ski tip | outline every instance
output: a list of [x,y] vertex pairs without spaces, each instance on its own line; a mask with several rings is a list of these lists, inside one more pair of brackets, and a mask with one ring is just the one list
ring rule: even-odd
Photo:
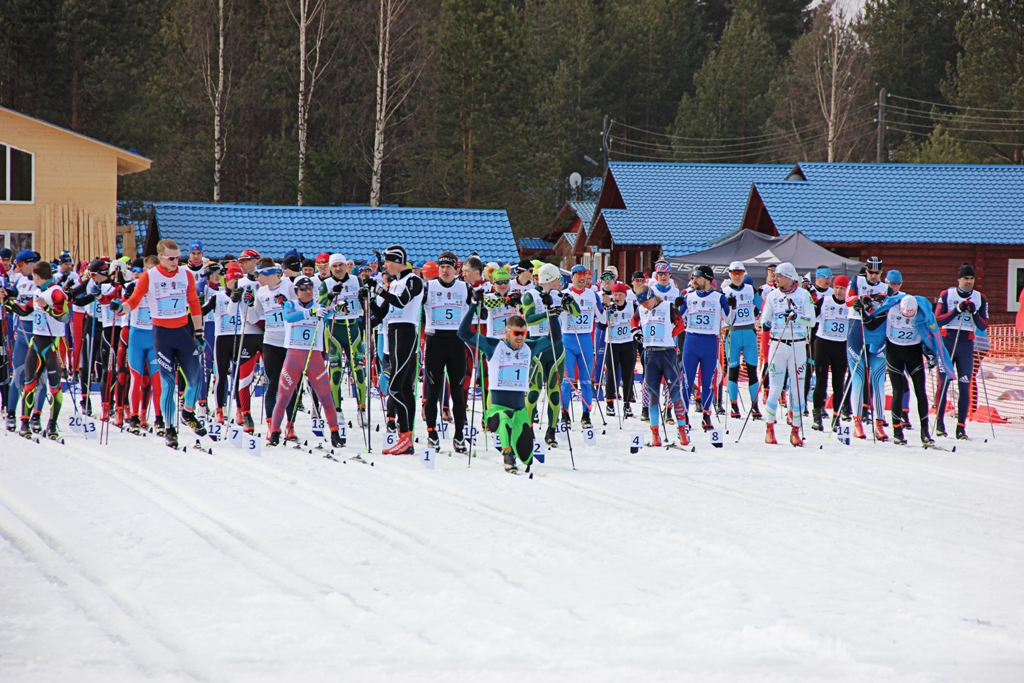
[[303,443],[303,447],[308,446],[308,440],[305,440]]
[[956,452],[956,448],[958,447],[954,446],[953,445],[951,452]]
[[379,433],[380,429],[380,427],[378,424],[375,429],[376,430],[374,431]]
[[695,446],[691,446],[691,452],[695,452]]
[[823,450],[823,445],[819,445],[819,450]]
[[606,435],[606,430],[602,430],[601,434],[604,435]]
[[348,427],[351,428],[353,427],[352,422],[350,419],[348,422]]
[[531,479],[531,481],[534,477],[533,473],[531,472],[529,475],[529,479]]
[[725,432],[726,435],[729,435],[731,431],[727,430]]
[[986,437],[984,440],[984,443],[988,443],[988,439]]
[[419,443],[419,439],[418,437],[414,439],[414,443]]
[[374,462],[371,461],[370,464],[371,468],[372,467],[374,466]]
[[182,451],[183,453],[187,453],[187,447],[182,447]]

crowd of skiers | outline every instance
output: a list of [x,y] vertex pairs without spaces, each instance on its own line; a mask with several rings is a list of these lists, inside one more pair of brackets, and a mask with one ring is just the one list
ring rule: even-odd
[[710,266],[696,267],[682,291],[665,260],[623,282],[613,266],[596,275],[580,264],[565,274],[555,265],[534,261],[500,264],[446,251],[427,263],[412,263],[402,245],[393,245],[359,264],[336,252],[305,259],[293,249],[278,261],[251,248],[210,260],[197,239],[183,252],[173,240],[163,240],[150,257],[78,261],[66,250],[51,264],[32,251],[0,251],[0,296],[4,306],[0,377],[7,430],[56,438],[65,390],[78,402],[72,408],[136,434],[151,428],[177,448],[180,423],[203,436],[211,424],[233,422],[251,434],[264,426],[269,446],[295,440],[295,415],[304,408],[303,386],[309,386],[308,409],[327,426],[333,447],[344,447],[342,397],[352,395],[368,446],[372,404],[378,395],[386,430],[397,434],[386,454],[412,454],[416,416],[425,423],[427,445],[440,449],[439,427],[453,422],[453,449],[463,454],[472,448],[477,387],[483,429],[498,435],[507,471],[532,462],[536,425],[549,447],[557,447],[559,425],[573,422],[577,400],[581,427],[592,427],[592,413],[635,420],[633,406],[640,401],[640,419],[650,424],[651,445],[662,445],[671,425],[680,445],[689,445],[690,405],[698,412],[700,429],[713,430],[717,415],[766,421],[765,442],[776,444],[776,420],[787,419],[790,444],[802,446],[805,413],[815,430],[834,429],[842,419],[852,420],[854,438],[866,438],[865,423],[877,441],[887,441],[885,374],[893,387],[889,417],[895,443],[907,444],[909,390],[914,390],[922,446],[933,446],[925,375],[934,366],[939,372],[935,434],[945,436],[944,410],[950,383],[958,384],[956,437],[964,438],[974,364],[974,339],[988,324],[987,301],[974,287],[974,268],[960,266],[956,283],[933,300],[901,292],[902,276],[873,256],[853,280],[820,266],[804,280],[788,262],[769,269],[766,283],[756,286],[742,262],[732,262],[720,283]]

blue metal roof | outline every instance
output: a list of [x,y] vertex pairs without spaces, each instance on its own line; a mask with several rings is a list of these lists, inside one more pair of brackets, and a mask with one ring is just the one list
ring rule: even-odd
[[333,207],[311,207],[160,202],[153,205],[161,238],[170,238],[185,244],[195,238],[202,238],[207,253],[215,256],[254,247],[262,254],[279,257],[293,247],[309,257],[323,251],[339,252],[356,261],[371,258],[373,249],[381,250],[390,244],[402,244],[413,262],[435,259],[440,252],[450,250],[463,257],[475,251],[486,261],[518,261],[518,250],[505,210],[491,210],[351,206]]
[[577,216],[581,221],[585,233],[589,233],[591,224],[596,210],[597,201],[571,201],[568,202],[575,212]]
[[610,162],[610,172],[625,204],[625,209],[601,209],[615,244],[709,245],[739,228],[752,184],[756,182],[784,180],[792,165],[708,164],[634,162]]
[[549,250],[554,248],[554,243],[540,238],[532,237],[525,237],[517,239],[519,249],[540,250]]
[[574,247],[579,234],[574,232],[565,232],[562,236],[571,247]]
[[797,166],[807,181],[756,182],[756,188],[781,236],[800,231],[813,240],[825,242],[909,242],[987,244],[1024,244],[1024,165],[955,165],[828,163],[814,162]]

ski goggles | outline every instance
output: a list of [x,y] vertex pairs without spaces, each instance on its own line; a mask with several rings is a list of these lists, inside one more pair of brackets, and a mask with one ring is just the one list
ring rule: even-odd
[[831,269],[826,267],[822,267],[817,269],[815,273],[816,278],[829,279],[832,277],[832,273]]
[[282,270],[280,266],[274,265],[272,266],[268,266],[258,267],[256,270],[256,274],[260,276],[269,277],[275,275],[281,276]]
[[295,285],[294,287],[296,291],[313,291],[314,287],[313,283],[308,281],[304,282],[301,282]]
[[508,333],[515,337],[523,337],[527,334],[528,330],[524,329],[521,330],[519,329],[506,328]]
[[142,267],[132,267],[131,270],[132,273],[140,274],[144,272],[144,268]]
[[494,280],[493,283],[495,285],[507,285],[511,282],[510,281],[509,279],[502,279],[498,280]]

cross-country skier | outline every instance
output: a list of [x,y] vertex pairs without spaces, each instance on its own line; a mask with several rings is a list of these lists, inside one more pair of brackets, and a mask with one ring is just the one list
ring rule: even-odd
[[752,282],[747,282],[746,268],[742,261],[734,261],[729,266],[729,280],[723,284],[722,291],[732,311],[726,318],[726,335],[725,343],[728,366],[728,389],[730,404],[730,416],[737,419],[741,416],[738,403],[739,391],[738,382],[741,362],[746,365],[748,389],[751,405],[751,416],[756,419],[761,417],[756,404],[759,390],[758,363],[758,345],[754,326],[760,314],[761,300],[760,293],[754,289]]
[[698,367],[700,372],[700,385],[702,424],[704,431],[712,430],[711,410],[714,400],[712,385],[718,367],[719,355],[719,336],[723,320],[729,316],[731,309],[727,295],[713,290],[714,274],[710,266],[702,265],[693,270],[695,290],[677,298],[677,307],[684,320],[687,334],[683,349],[683,368],[685,375],[682,389],[683,405],[689,405],[690,398],[697,381]]
[[[544,442],[551,447],[557,447],[556,428],[561,402],[561,378],[564,371],[564,345],[559,334],[559,340],[536,354],[537,362],[531,369],[530,386],[530,394],[536,394],[538,402],[541,391],[544,391],[547,398],[548,427],[545,432]],[[561,311],[562,302],[560,290],[561,284],[561,274],[558,268],[552,264],[544,264],[535,270],[538,282],[533,288],[522,293],[521,309],[528,326],[531,338],[540,338],[550,336],[549,308],[556,307]]]
[[817,330],[813,347],[815,380],[812,415],[812,430],[823,431],[822,419],[824,415],[829,373],[831,370],[833,407],[832,428],[838,423],[841,406],[845,392],[844,386],[847,369],[847,338],[850,324],[849,309],[846,304],[846,295],[849,279],[846,275],[840,275],[835,278],[830,292],[815,303]]
[[[862,315],[871,313],[891,292],[890,287],[881,281],[882,261],[878,256],[872,256],[866,261],[865,275],[859,275],[851,282],[846,299],[849,309],[850,327],[847,340],[848,365],[851,377],[850,400],[853,416],[855,438],[866,438],[863,426],[865,375],[869,372],[875,437],[884,442],[888,437],[884,430],[884,413],[885,391],[884,386],[886,365],[885,356],[884,330],[865,330]],[[884,326],[884,318],[877,323]]]
[[[680,390],[681,374],[675,339],[684,329],[683,318],[672,301],[660,297],[654,289],[644,285],[637,295],[637,311],[632,321],[634,339],[644,347],[644,382],[650,402],[650,426],[653,446],[662,446],[659,429],[660,423],[660,394],[664,382],[669,399],[675,407],[678,415],[684,416],[688,413]],[[688,445],[689,441],[684,417],[680,419],[678,425],[679,445]]]
[[637,354],[635,341],[631,329],[631,321],[636,313],[637,303],[628,299],[629,288],[623,283],[615,283],[612,287],[611,296],[605,312],[605,325],[608,344],[608,350],[604,363],[606,412],[610,417],[615,415],[615,399],[619,385],[621,386],[622,416],[625,420],[633,416],[630,404],[633,399],[634,374]]
[[365,348],[361,323],[362,308],[359,299],[360,281],[350,272],[348,262],[343,254],[335,253],[327,256],[327,276],[321,279],[318,301],[321,306],[333,305],[337,310],[328,327],[330,332],[326,340],[328,344],[332,395],[337,409],[341,408],[343,375],[346,366],[355,383],[358,409],[357,417],[360,428],[366,421],[367,389],[365,366]]
[[[282,269],[276,264],[257,264],[256,276],[260,285],[255,294],[255,300],[247,317],[263,321],[262,355],[267,379],[267,384],[264,396],[264,406],[268,424],[275,411],[280,387],[281,374],[288,348],[287,343],[284,304],[294,298],[291,281],[282,279]],[[297,441],[294,428],[294,403],[288,407],[288,419],[286,424],[285,441]],[[243,415],[245,422],[244,430],[248,433],[254,433],[254,421],[247,410]]]
[[563,345],[565,352],[565,375],[563,379],[562,386],[562,421],[568,424],[571,419],[567,407],[571,402],[573,389],[572,378],[577,376],[583,405],[580,423],[583,428],[592,427],[590,412],[593,405],[594,396],[592,372],[595,360],[593,337],[595,318],[604,314],[603,306],[594,291],[586,286],[587,270],[584,266],[577,264],[572,267],[572,284],[562,292],[572,297],[578,310],[574,313],[563,311],[561,322]]
[[[153,341],[153,323],[148,301],[144,299],[129,315],[128,366],[131,374],[128,431],[135,434],[140,434],[142,430],[148,428],[147,419],[147,394],[152,397],[156,417],[162,424],[161,399],[162,382]],[[143,265],[144,270],[150,270],[159,264],[159,259],[154,255],[144,258]],[[134,282],[127,291],[129,298],[134,289]]]

